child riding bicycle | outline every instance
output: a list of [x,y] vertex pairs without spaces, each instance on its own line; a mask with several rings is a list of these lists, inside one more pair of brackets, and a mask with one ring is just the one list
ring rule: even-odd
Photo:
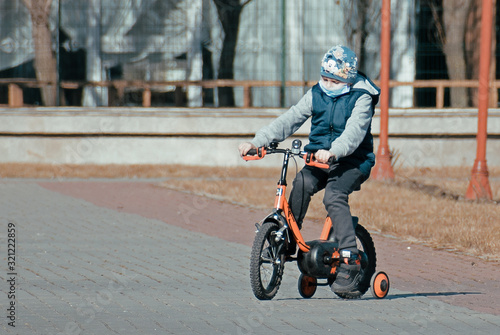
[[335,238],[339,246],[341,261],[335,280],[331,286],[332,291],[336,293],[349,293],[357,289],[360,260],[356,243],[355,230],[347,197],[354,191],[359,189],[361,184],[368,179],[375,160],[371,130],[371,121],[381,90],[365,75],[357,70],[357,58],[355,53],[345,46],[337,45],[330,49],[324,56],[321,63],[320,80],[290,109],[272,122],[258,131],[250,142],[241,143],[238,148],[241,156],[245,156],[250,149],[267,146],[272,142],[281,142],[296,132],[307,119],[311,116],[311,130],[309,136],[309,144],[303,149],[314,154],[316,160],[322,163],[331,162],[329,170],[307,165],[299,172],[295,178],[289,199],[290,207],[300,228],[312,196],[319,191],[325,189],[323,203],[332,221]]

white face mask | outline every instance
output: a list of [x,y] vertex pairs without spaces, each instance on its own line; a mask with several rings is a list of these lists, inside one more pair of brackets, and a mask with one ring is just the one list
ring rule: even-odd
[[331,97],[335,97],[341,95],[350,91],[350,87],[347,83],[341,82],[334,82],[331,80],[326,79],[322,77],[321,77],[319,81],[319,85],[320,87],[324,93]]
[[323,87],[328,90],[331,91],[336,91],[344,89],[345,86],[347,86],[347,83],[340,82],[336,82],[336,83],[331,80],[324,79],[322,76],[320,80],[321,82]]

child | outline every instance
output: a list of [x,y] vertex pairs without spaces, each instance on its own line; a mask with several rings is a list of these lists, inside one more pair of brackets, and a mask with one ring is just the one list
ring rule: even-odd
[[320,80],[301,99],[298,103],[268,125],[259,130],[250,142],[241,143],[238,148],[241,156],[246,155],[250,149],[267,146],[272,142],[280,142],[295,133],[306,120],[311,117],[311,130],[309,136],[309,143],[304,147],[304,151],[313,152],[316,160],[322,163],[332,162],[329,169],[322,169],[306,165],[295,178],[289,200],[290,206],[299,226],[301,226],[313,194],[325,188],[323,203],[332,221],[335,238],[339,245],[341,261],[336,278],[331,287],[332,291],[338,293],[347,293],[356,291],[360,269],[360,259],[357,248],[355,231],[348,201],[349,194],[359,189],[361,184],[368,178],[376,160],[373,151],[373,138],[371,132],[371,121],[381,90],[363,74],[357,71],[357,58],[354,52],[345,46],[337,45],[330,49],[324,56],[321,63]]

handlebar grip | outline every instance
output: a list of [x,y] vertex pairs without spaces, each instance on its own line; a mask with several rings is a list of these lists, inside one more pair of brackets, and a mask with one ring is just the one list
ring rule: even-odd
[[247,161],[252,160],[258,160],[263,158],[266,154],[266,149],[263,147],[256,149],[250,149],[247,154],[242,157],[243,159]]
[[312,153],[306,153],[303,155],[303,159],[305,160],[306,165],[313,166],[324,169],[328,169],[330,166],[330,165],[325,163],[321,163],[315,160],[314,161],[314,157]]

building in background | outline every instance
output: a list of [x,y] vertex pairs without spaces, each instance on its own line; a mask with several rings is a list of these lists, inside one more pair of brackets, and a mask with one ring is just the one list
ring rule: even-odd
[[[221,78],[226,66],[231,66],[230,78],[238,80],[293,81],[310,82],[318,79],[320,61],[325,51],[335,44],[347,44],[359,54],[360,69],[374,79],[378,79],[380,58],[380,1],[370,0],[336,1],[310,0],[159,0],[0,0],[0,79],[4,80],[0,88],[0,104],[6,103],[8,78],[38,78],[46,61],[35,63],[38,34],[33,34],[33,23],[40,19],[25,4],[42,4],[48,8],[47,22],[42,24],[50,33],[50,48],[54,62],[57,62],[57,80],[98,83],[120,80],[147,82],[211,80]],[[411,83],[416,79],[449,78],[443,52],[435,35],[445,26],[445,0],[409,1],[391,0],[392,19],[391,80]],[[112,105],[140,105],[140,87],[117,86],[89,85],[84,88],[61,90],[60,101],[66,105],[103,106]],[[167,85],[154,88],[152,102],[156,106],[186,105],[191,106],[223,106],[216,88],[186,87]],[[286,107],[295,103],[308,87],[285,87],[253,88],[251,105],[259,107]],[[434,96],[425,91],[408,86],[391,89],[391,107],[433,106],[425,100]],[[25,104],[42,105],[48,99],[39,88],[24,87]],[[226,27],[237,33],[234,58],[220,57],[231,47]],[[243,105],[243,88],[234,88],[234,105]],[[467,23],[475,13],[472,5],[477,0],[460,0],[469,3]],[[455,27],[462,31],[465,23],[457,22]],[[223,25],[221,19],[234,21]]]

